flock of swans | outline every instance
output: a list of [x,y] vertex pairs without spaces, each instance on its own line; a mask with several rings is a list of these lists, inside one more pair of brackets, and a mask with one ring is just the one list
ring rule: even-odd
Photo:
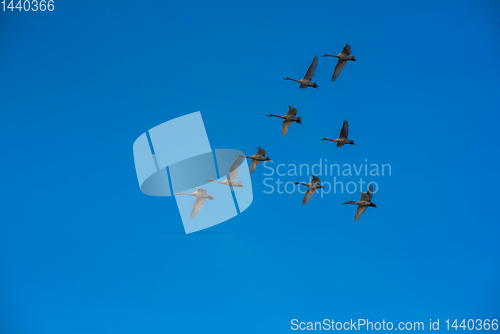
[[[336,55],[329,55],[325,54],[321,57],[333,57],[338,58],[337,66],[336,64],[333,75],[331,80],[332,82],[336,81],[336,80],[347,63],[347,61],[356,61],[355,57],[350,55],[351,53],[351,47],[347,43],[342,52]],[[299,88],[304,89],[308,87],[318,88],[318,84],[312,81],[317,65],[318,61],[318,57],[314,56],[313,60],[306,73],[302,80],[297,80],[286,77],[285,80],[289,80],[297,82],[301,84]]]
[[[226,180],[221,182],[209,179],[208,181],[218,183],[231,187],[243,187],[242,183],[236,181],[238,173],[238,169],[244,158],[251,159],[250,174],[254,171],[259,163],[272,160],[267,156],[264,149],[258,147],[258,152],[251,156],[247,156],[237,155],[237,159],[232,165],[227,176]],[[325,54],[321,57],[333,57],[338,58],[331,81],[336,81],[348,61],[356,61],[355,57],[351,55],[351,47],[347,43],[338,55],[329,55]],[[368,207],[377,207],[372,201],[373,191],[373,187],[370,183],[367,193],[361,192],[361,198],[357,202],[351,201],[344,202],[343,204],[352,204],[358,206],[355,216],[355,221],[357,221]],[[194,219],[207,199],[213,200],[213,196],[204,189],[195,187],[196,191],[190,194],[186,193],[178,193],[175,195],[184,195],[195,196],[196,199],[189,218]],[[299,89],[304,89],[310,87],[318,89],[317,83],[312,82],[318,62],[318,57],[314,56],[313,60],[306,73],[302,79],[297,80],[286,77],[285,80],[290,80],[300,83]],[[269,117],[275,117],[283,119],[282,126],[282,137],[286,135],[291,124],[296,123],[301,124],[301,118],[297,116],[297,109],[289,105],[289,111],[283,116],[270,114]],[[294,184],[308,186],[301,205],[305,205],[315,193],[317,189],[324,188],[321,184],[318,176],[313,175],[312,180],[308,183],[295,182]],[[336,147],[341,147],[345,145],[355,145],[353,141],[348,139],[348,122],[344,120],[339,137],[335,139],[322,138],[321,140],[336,142]]]

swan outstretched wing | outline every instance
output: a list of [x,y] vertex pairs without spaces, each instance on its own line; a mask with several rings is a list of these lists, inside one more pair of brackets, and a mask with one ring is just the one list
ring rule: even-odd
[[367,192],[367,195],[370,202],[371,202],[371,201],[373,194],[373,185],[371,184],[370,183],[369,188]]
[[250,173],[254,171],[257,166],[261,161],[253,159],[252,158],[252,163],[250,169]]
[[346,60],[341,60],[339,59],[334,69],[334,72],[331,80],[332,82],[336,81],[336,80],[339,76],[344,67],[346,66],[347,62]]
[[230,180],[230,184],[231,184],[235,183],[237,179],[239,166],[241,165],[241,161],[244,159],[242,157],[238,157],[240,158],[237,158],[230,168],[227,179],[228,178]]
[[346,45],[344,47],[342,52],[341,53],[347,56],[349,56],[351,53],[351,49],[350,45],[346,43]]
[[348,134],[348,122],[345,120],[344,119],[342,128],[340,132],[339,138],[346,138],[347,140]]
[[312,62],[307,71],[303,79],[311,81],[314,75],[316,67],[317,67],[318,59],[319,58],[315,55]]
[[303,200],[302,205],[304,205],[309,201],[312,196],[316,191],[316,188],[314,187],[310,187],[306,192]]
[[355,217],[355,221],[357,221],[365,211],[367,208],[367,206],[358,206]]
[[286,120],[281,123],[283,124],[282,131],[282,137],[286,135],[287,132],[289,127],[293,122],[294,121],[288,121]]
[[[200,210],[204,204],[206,200],[206,198],[197,197],[196,201],[194,202],[192,210],[189,217],[190,219],[194,219],[198,214]],[[206,194],[206,189],[205,192]]]
[[362,192],[361,191],[361,196],[360,201],[362,201],[371,202],[371,201],[373,194],[373,185],[371,184],[370,183],[368,191],[366,193]]
[[289,105],[289,110],[285,116],[296,116],[297,114],[297,109]]
[[262,155],[264,158],[266,155],[266,151],[263,149],[259,147],[258,146],[258,150],[257,154]]

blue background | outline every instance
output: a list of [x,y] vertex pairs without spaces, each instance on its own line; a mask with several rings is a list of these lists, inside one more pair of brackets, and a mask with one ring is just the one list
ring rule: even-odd
[[[290,333],[290,320],[306,321],[368,319],[372,321],[421,321],[455,319],[491,319],[500,317],[500,226],[498,216],[498,151],[500,43],[500,4],[496,1],[417,1],[218,2],[56,1],[54,12],[0,12],[1,191],[0,230],[0,333]],[[144,131],[171,119],[200,109],[212,148],[234,148],[253,155],[258,145],[266,149],[274,163],[317,163],[320,158],[339,163],[391,163],[393,175],[374,179],[381,187],[373,199],[378,208],[369,208],[358,222],[353,221],[355,208],[340,203],[359,199],[359,194],[316,195],[303,207],[301,194],[264,194],[262,165],[253,174],[254,202],[245,212],[231,220],[201,232],[185,236],[174,198],[149,197],[140,192],[134,168],[132,144]],[[315,79],[320,89],[299,90],[297,83],[282,80],[285,76],[301,79],[315,54],[338,54],[347,41],[358,62],[348,63],[336,83],[329,82],[336,60],[320,57]],[[288,104],[297,108],[304,124],[293,124],[283,139],[279,120],[265,115],[286,113]],[[357,145],[339,148],[318,139],[336,137],[344,118],[350,122],[350,137]],[[308,182],[309,175],[298,178],[284,177],[283,181]]]

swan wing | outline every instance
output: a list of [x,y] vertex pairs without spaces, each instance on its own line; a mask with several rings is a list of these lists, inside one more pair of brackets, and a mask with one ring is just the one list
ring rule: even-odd
[[370,202],[370,199],[368,193],[361,192],[361,197],[359,201],[362,202]]
[[342,128],[340,132],[339,138],[346,138],[347,140],[348,134],[348,122],[345,120],[344,119]]
[[197,197],[196,201],[194,202],[192,210],[189,217],[190,219],[194,219],[198,214],[200,210],[204,204],[206,200],[206,198]]
[[331,80],[332,82],[336,81],[336,80],[339,76],[344,67],[346,66],[347,62],[347,61],[339,59],[336,66],[335,66],[333,75]]
[[370,202],[371,202],[371,201],[373,194],[373,185],[371,184],[370,183],[369,188],[367,192],[367,195]]
[[317,67],[318,59],[319,58],[315,55],[312,62],[307,71],[303,79],[311,81],[314,75],[316,67]]
[[289,110],[285,116],[296,116],[297,114],[297,109],[289,105]]
[[282,131],[282,137],[286,135],[287,132],[289,127],[293,122],[294,121],[288,121],[286,120],[281,123],[283,124]]
[[253,159],[252,160],[252,165],[251,163],[250,173],[254,171],[257,166],[261,161]]
[[344,47],[342,52],[341,53],[347,56],[349,56],[351,53],[351,49],[350,45],[346,43],[346,45]]
[[336,147],[340,147],[344,146],[344,143],[338,142],[337,143]]
[[230,170],[227,178],[230,180],[230,184],[231,184],[235,183],[237,179],[239,166],[241,165],[241,161],[244,159],[242,157],[238,157],[240,158],[237,158],[230,168]]
[[365,211],[367,208],[367,206],[358,206],[355,217],[355,221],[357,221]]
[[266,155],[266,151],[263,149],[259,147],[258,146],[258,150],[257,154],[262,155],[264,158]]
[[312,196],[316,191],[316,188],[312,187],[306,191],[302,204],[303,205],[304,205],[309,201]]

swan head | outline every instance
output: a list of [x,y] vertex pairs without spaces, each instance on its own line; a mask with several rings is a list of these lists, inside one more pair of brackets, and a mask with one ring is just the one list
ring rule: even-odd
[[296,123],[297,122],[298,124],[302,124],[301,117],[297,117]]
[[321,138],[323,139],[319,139],[323,141],[328,139],[325,138]]

